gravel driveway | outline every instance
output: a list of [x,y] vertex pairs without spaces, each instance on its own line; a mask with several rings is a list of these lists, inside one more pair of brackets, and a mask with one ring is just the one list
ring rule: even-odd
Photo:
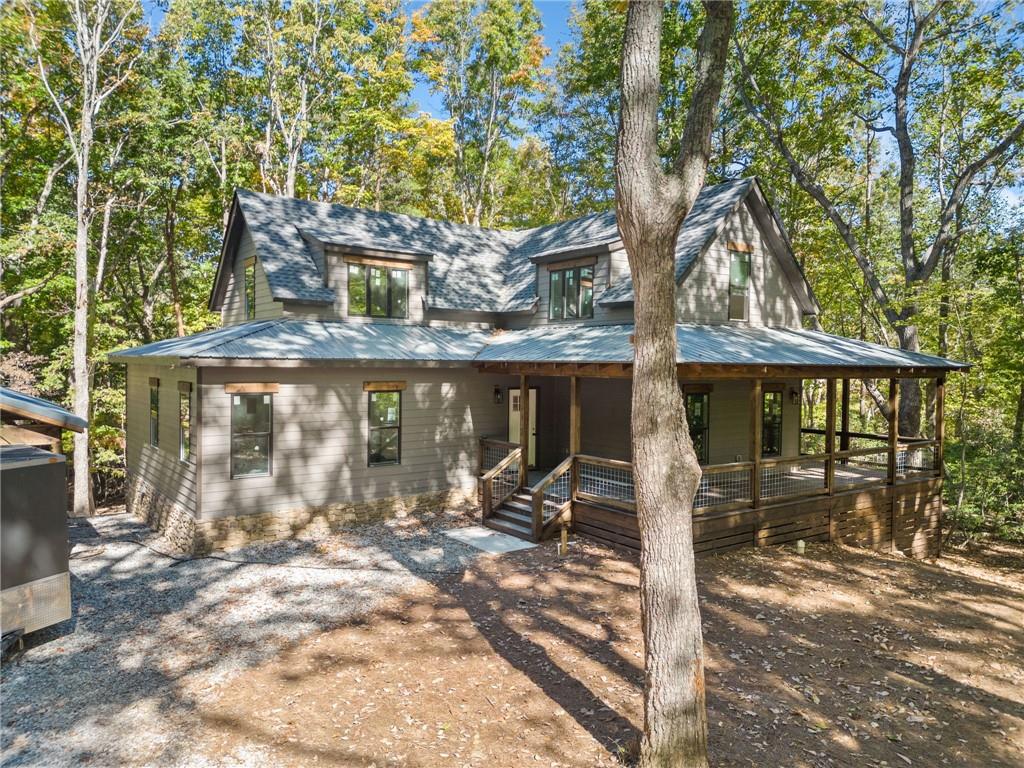
[[[306,635],[343,624],[375,609],[381,602],[438,574],[461,570],[479,551],[441,534],[446,529],[472,522],[458,514],[443,515],[426,522],[409,518],[363,526],[333,537],[255,545],[210,558],[180,561],[163,554],[162,540],[125,514],[71,522],[73,616],[70,621],[33,635],[25,652],[3,666],[0,678],[3,723],[0,761],[4,766],[127,765],[212,765],[206,756],[192,754],[191,745],[201,724],[198,707],[217,696],[217,687],[239,672],[261,663]],[[217,765],[261,765],[267,762],[259,751],[244,751],[221,758]]]

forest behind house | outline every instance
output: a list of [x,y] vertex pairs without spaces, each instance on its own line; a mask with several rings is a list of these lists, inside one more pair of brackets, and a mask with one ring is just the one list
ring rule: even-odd
[[[578,3],[571,14],[569,43],[556,52],[545,48],[541,15],[532,0],[441,0],[413,6],[392,0],[170,0],[151,29],[152,7],[128,0],[12,0],[0,6],[0,289],[2,381],[7,386],[75,406],[75,381],[87,367],[90,470],[97,504],[116,499],[124,484],[124,369],[105,360],[109,351],[218,325],[207,304],[233,189],[241,188],[495,227],[534,226],[614,207],[613,172],[623,5],[614,1]],[[737,22],[708,182],[756,174],[782,218],[823,311],[819,320],[825,331],[969,362],[972,370],[951,377],[946,388],[946,502],[957,535],[1024,539],[1024,16],[1015,3],[932,2],[745,3]],[[663,158],[673,158],[685,118],[687,79],[702,18],[699,3],[668,3],[662,49]],[[854,428],[883,432],[874,381],[854,387]],[[905,398],[900,434],[927,432],[933,405],[928,387]],[[810,385],[805,390],[805,425],[824,414],[824,388]],[[416,88],[428,87],[440,107],[439,117],[420,110]],[[76,329],[83,358],[74,363]]]

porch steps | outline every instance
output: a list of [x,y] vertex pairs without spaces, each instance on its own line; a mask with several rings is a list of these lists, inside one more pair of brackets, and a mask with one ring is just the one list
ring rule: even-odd
[[495,509],[490,517],[483,521],[485,526],[498,531],[509,534],[528,541],[532,541],[532,501],[529,495],[517,492],[505,500],[502,505]]

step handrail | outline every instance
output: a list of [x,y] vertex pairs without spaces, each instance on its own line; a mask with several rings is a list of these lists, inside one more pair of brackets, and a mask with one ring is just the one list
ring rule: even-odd
[[[495,504],[493,497],[493,481],[495,477],[519,460],[522,452],[521,446],[517,446],[504,458],[493,467],[482,475],[481,479],[482,487],[482,507],[483,519],[487,519],[492,515]],[[517,480],[516,486],[511,493],[496,501],[499,506],[505,499],[519,488]]]
[[[531,505],[531,519],[532,534],[535,540],[540,541],[544,528],[543,512],[545,491],[561,476],[572,469],[575,463],[575,455],[570,455],[565,459],[536,485],[532,488]],[[570,505],[574,489],[570,487],[569,500]]]

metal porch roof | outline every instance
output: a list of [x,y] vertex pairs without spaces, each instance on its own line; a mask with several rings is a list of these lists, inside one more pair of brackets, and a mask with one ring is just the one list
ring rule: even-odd
[[[632,324],[597,325],[575,324],[544,325],[518,330],[492,332],[478,329],[318,320],[281,319],[240,324],[187,337],[166,340],[110,354],[111,359],[127,362],[138,359],[165,358],[215,360],[378,361],[512,363],[633,363]],[[678,324],[676,330],[679,364],[833,367],[886,369],[916,367],[958,370],[968,366],[931,355],[915,353],[809,330],[759,327]]]
[[87,421],[53,402],[32,396],[4,387],[0,387],[0,411],[6,411],[20,417],[33,419],[43,423],[80,432],[84,431],[89,426]]

